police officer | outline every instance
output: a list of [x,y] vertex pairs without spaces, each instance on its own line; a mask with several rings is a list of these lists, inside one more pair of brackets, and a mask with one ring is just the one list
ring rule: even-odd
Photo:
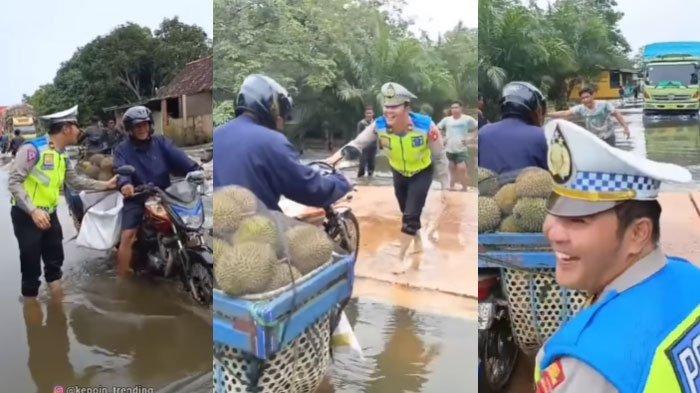
[[62,230],[56,214],[59,198],[64,182],[76,189],[105,190],[116,188],[116,176],[108,181],[97,181],[78,175],[68,164],[68,159],[63,153],[66,146],[78,143],[81,132],[77,125],[77,106],[65,111],[42,117],[48,126],[48,134],[37,138],[21,146],[11,167],[8,184],[12,199],[11,218],[20,249],[21,273],[21,293],[25,298],[36,298],[40,284],[41,268],[41,259],[44,264],[44,277],[54,295],[60,295],[61,289],[60,280],[62,276],[61,268],[64,258],[62,243]]
[[310,167],[301,163],[298,152],[282,133],[285,122],[291,119],[293,101],[286,89],[267,76],[255,74],[247,77],[242,84],[237,98],[236,109],[236,118],[217,129],[214,134],[214,188],[236,184],[252,191],[271,210],[280,210],[278,203],[282,195],[301,204],[317,207],[328,206],[347,194],[350,189],[350,184],[341,173],[324,176]]
[[546,110],[546,98],[536,87],[526,82],[510,82],[503,89],[500,103],[501,107],[502,120],[484,125],[478,132],[478,165],[499,174],[516,171],[526,167],[534,166],[546,169],[547,144],[541,127],[544,122]]
[[586,291],[591,297],[591,305],[581,311],[557,331],[540,350],[536,359],[535,379],[538,392],[697,392],[700,384],[700,269],[684,260],[666,257],[659,245],[661,207],[656,198],[662,181],[689,182],[692,175],[685,169],[675,165],[655,162],[612,147],[583,128],[563,120],[554,120],[545,127],[549,141],[548,166],[555,180],[554,188],[547,205],[548,215],[542,228],[556,255],[556,280],[563,287]]
[[[412,112],[410,106],[411,100],[417,98],[409,90],[397,83],[387,82],[381,88],[384,114],[373,122],[352,141],[347,144],[360,150],[374,143],[379,139],[379,143],[388,158],[392,171],[395,195],[398,201],[402,216],[401,236],[399,240],[399,264],[393,272],[402,273],[408,269],[403,260],[412,242],[415,252],[422,252],[422,243],[419,231],[421,227],[420,217],[434,176],[441,183],[443,192],[449,188],[449,176],[447,160],[440,131],[428,116]],[[340,151],[327,159],[332,163],[342,156]],[[412,265],[416,270],[418,265]]]

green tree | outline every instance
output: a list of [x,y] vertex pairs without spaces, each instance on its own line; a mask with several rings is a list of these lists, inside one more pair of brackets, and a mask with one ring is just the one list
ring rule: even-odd
[[288,89],[294,98],[296,122],[288,127],[293,137],[309,132],[318,136],[323,135],[323,124],[330,124],[331,129],[348,137],[355,132],[355,125],[365,105],[372,105],[379,109],[378,93],[383,82],[394,81],[407,87],[419,97],[418,107],[425,102],[437,108],[456,98],[475,102],[475,93],[468,93],[468,84],[476,81],[476,32],[459,26],[436,42],[411,34],[408,29],[410,25],[401,12],[404,1],[374,0],[345,1],[341,0],[214,0],[214,96],[216,105],[227,105],[216,113],[226,114],[243,79],[253,73],[263,73],[275,79]]
[[42,86],[26,100],[32,103],[39,114],[49,113],[73,105],[79,105],[79,115],[83,122],[93,116],[101,116],[105,107],[141,101],[155,96],[157,88],[166,85],[176,73],[183,69],[186,63],[211,54],[211,43],[204,32],[200,27],[183,24],[176,18],[164,20],[154,34],[147,28],[131,23],[119,26],[106,35],[98,37],[77,50],[70,59],[61,64],[52,84]]

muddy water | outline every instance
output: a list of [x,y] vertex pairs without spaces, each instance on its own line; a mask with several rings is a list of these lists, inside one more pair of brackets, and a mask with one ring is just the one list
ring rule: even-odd
[[336,393],[443,392],[467,392],[476,391],[476,321],[419,313],[408,309],[360,300],[353,300],[345,310],[363,348],[364,360],[351,353],[338,353],[327,380],[318,393]]
[[20,268],[17,246],[9,216],[10,210],[6,171],[2,170],[0,176],[0,223],[0,247],[3,251],[0,261],[0,314],[2,318],[0,362],[0,379],[3,392],[52,392],[55,385],[101,386],[137,386],[159,388],[175,384],[187,387],[178,391],[211,392],[211,312],[198,307],[173,282],[140,278],[129,280],[116,280],[112,255],[76,248],[73,242],[68,241],[75,233],[65,207],[60,206],[59,217],[63,225],[65,246],[64,279],[65,296],[62,302],[51,301],[42,284],[38,306],[24,306],[19,300]]
[[623,115],[630,126],[632,137],[627,141],[619,128],[616,135],[617,141],[617,146],[653,160],[672,163],[685,167],[693,174],[693,183],[686,185],[676,185],[662,184],[662,191],[700,190],[700,122],[697,118],[677,117],[668,116],[664,117],[643,117],[641,108],[623,109]]

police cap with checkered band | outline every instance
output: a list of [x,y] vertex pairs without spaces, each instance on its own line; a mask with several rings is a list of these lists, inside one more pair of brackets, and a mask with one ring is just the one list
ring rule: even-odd
[[550,214],[565,217],[578,217],[596,214],[610,209],[626,200],[656,200],[662,182],[671,182],[686,183],[692,180],[691,173],[686,169],[677,165],[653,161],[627,151],[612,147],[589,131],[573,123],[563,120],[551,120],[544,127],[548,143],[548,167],[554,179],[553,191],[547,203],[547,209]]

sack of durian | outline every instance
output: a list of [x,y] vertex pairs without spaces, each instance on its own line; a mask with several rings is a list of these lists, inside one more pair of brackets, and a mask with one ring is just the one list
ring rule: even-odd
[[237,186],[229,186],[218,189],[214,194],[213,201],[214,239],[213,243],[214,259],[214,273],[218,287],[230,296],[238,297],[265,293],[285,287],[332,260],[333,244],[322,228],[299,222],[276,211],[269,211],[263,203],[251,192],[245,188]]
[[543,223],[546,216],[546,200],[552,190],[553,180],[549,172],[541,168],[531,167],[522,170],[513,183],[500,184],[498,175],[484,168],[478,168],[479,189],[478,208],[478,232],[541,232]]
[[104,181],[109,179],[114,176],[113,159],[111,156],[106,156],[102,154],[96,153],[86,159],[79,162],[77,166],[77,171],[82,174],[92,179]]

